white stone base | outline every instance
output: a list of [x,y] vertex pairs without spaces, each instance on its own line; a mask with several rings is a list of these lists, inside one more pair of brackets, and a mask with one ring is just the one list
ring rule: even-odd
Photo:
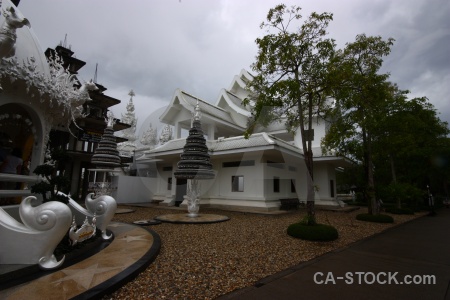
[[[209,198],[200,198],[200,213],[203,208],[213,208],[236,211],[247,212],[271,212],[280,211],[280,203],[279,198],[267,199],[263,199],[254,197],[244,198],[235,198],[235,199],[228,197],[213,197]],[[344,202],[336,200],[335,198],[329,198],[325,199],[316,199],[315,204],[316,208],[333,209],[341,208],[347,206]],[[158,204],[162,206],[173,206],[175,203],[175,199],[164,201]],[[184,201],[180,204],[180,208],[187,209],[187,200],[185,195]],[[301,202],[305,203],[306,199],[300,199]]]
[[335,198],[328,198],[326,199],[317,199],[315,200],[315,204],[317,207],[332,208],[338,208],[345,207],[346,205],[344,202]]

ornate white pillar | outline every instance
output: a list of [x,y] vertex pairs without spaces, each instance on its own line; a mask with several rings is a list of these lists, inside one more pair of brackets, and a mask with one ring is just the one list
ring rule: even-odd
[[213,140],[217,139],[215,137],[215,132],[216,126],[213,124],[209,124],[208,127],[207,136],[208,134],[208,140]]
[[177,139],[181,138],[181,129],[182,129],[180,124],[181,123],[177,122],[175,124],[175,138]]

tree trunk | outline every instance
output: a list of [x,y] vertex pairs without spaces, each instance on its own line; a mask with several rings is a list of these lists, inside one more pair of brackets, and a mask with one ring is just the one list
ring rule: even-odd
[[368,134],[367,137],[367,151],[366,155],[367,159],[367,173],[368,191],[367,189],[368,197],[370,202],[370,206],[369,213],[373,215],[378,215],[380,211],[379,207],[378,202],[376,199],[375,190],[374,176],[373,171],[373,165],[371,151],[371,141],[370,134]]
[[313,168],[313,162],[312,151],[308,150],[309,151],[304,151],[304,156],[307,172],[306,176],[307,178],[307,200],[306,205],[308,220],[308,225],[315,225],[316,223],[315,212],[315,204],[314,197],[315,199]]
[[[394,161],[393,155],[389,155],[391,170],[392,178],[392,182],[394,185],[394,187],[397,183],[397,180],[396,175]],[[401,207],[401,200],[398,196],[396,199],[396,207],[400,209]]]
[[370,208],[369,213],[374,215],[378,215],[379,213],[379,207],[377,199],[376,201],[375,188],[373,172],[371,156],[369,154],[368,169],[368,191],[367,189],[368,196],[370,203]]
[[364,156],[364,163],[365,173],[367,184],[365,195],[366,199],[365,199],[368,204],[368,213],[374,215],[379,214],[379,209],[378,204],[376,200],[375,193],[375,188],[373,171],[373,167],[371,151],[371,141],[370,134],[362,127],[363,146]]
[[[302,138],[304,149],[304,153],[305,161],[307,169],[307,203],[306,203],[308,218],[308,225],[316,225],[315,210],[315,198],[313,166],[312,140],[312,128],[313,110],[312,112],[313,104],[313,94],[309,93],[308,96],[308,135],[306,138],[304,129],[302,132]],[[302,122],[303,126],[304,124],[303,120]]]
[[389,154],[390,163],[391,169],[392,179],[392,181],[395,185],[397,182],[396,173],[395,171],[394,160],[393,156]]

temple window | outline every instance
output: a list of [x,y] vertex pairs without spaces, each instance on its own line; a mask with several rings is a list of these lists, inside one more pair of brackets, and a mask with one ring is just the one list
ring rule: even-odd
[[232,192],[244,192],[244,176],[232,176]]
[[290,183],[291,181],[291,193],[296,193],[295,180],[296,179],[291,179]]
[[334,184],[334,180],[330,180],[330,197],[334,198],[335,196]]
[[172,190],[172,177],[169,177],[167,183],[167,190],[170,190],[168,191]]
[[275,176],[273,179],[273,190],[275,193],[279,193],[280,191],[280,178]]

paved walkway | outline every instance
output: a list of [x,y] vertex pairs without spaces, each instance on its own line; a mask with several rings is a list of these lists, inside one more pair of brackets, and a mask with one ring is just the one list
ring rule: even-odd
[[[446,299],[450,299],[450,209],[443,209],[438,211],[436,217],[425,216],[353,244],[347,248],[326,254],[313,260],[293,267],[259,281],[255,286],[242,289],[223,296],[217,299],[224,300],[228,299],[239,300],[246,299],[269,300],[278,299],[282,300],[297,299]],[[432,283],[413,284],[415,282],[431,280]]]
[[142,227],[121,223],[113,222],[108,227],[114,234],[114,239],[106,248],[87,258],[75,262],[65,261],[63,268],[48,272],[39,271],[27,276],[31,276],[33,280],[22,279],[23,283],[15,284],[6,283],[0,284],[0,299],[16,300],[28,299],[32,300],[43,299],[53,299],[57,300],[70,299],[100,299],[104,295],[110,293],[131,280],[146,268],[156,257],[159,252],[161,243],[158,235]]

